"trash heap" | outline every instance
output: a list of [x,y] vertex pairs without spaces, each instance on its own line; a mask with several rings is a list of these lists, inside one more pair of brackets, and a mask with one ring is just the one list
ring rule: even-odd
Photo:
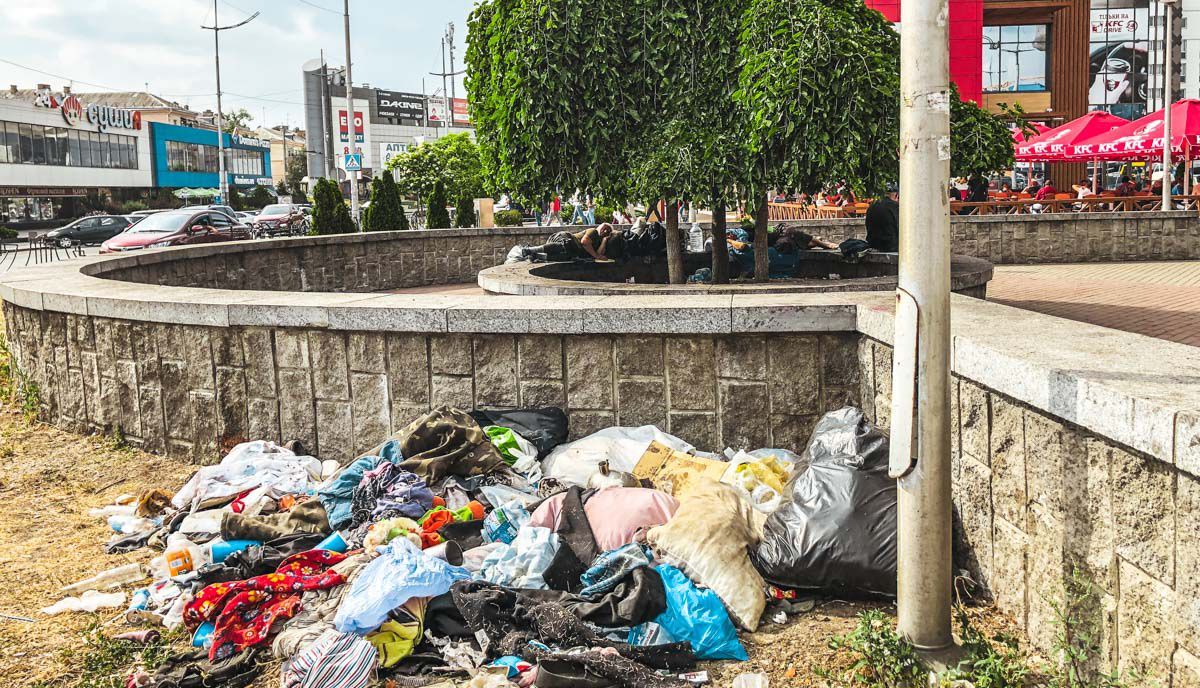
[[[895,485],[886,477],[887,439],[851,407],[825,415],[802,456],[781,448],[707,453],[653,426],[612,427],[568,443],[568,418],[560,408],[467,411],[441,406],[345,466],[308,456],[301,445],[256,441],[239,444],[218,464],[201,468],[178,490],[153,489],[92,511],[116,531],[106,547],[111,554],[149,547],[162,551],[145,569],[136,563],[112,569],[64,589],[70,596],[43,610],[46,614],[126,606],[125,621],[141,628],[187,628],[193,647],[154,669],[135,668],[127,686],[247,686],[270,654],[282,661],[282,686],[368,686],[386,679],[403,686],[620,686],[660,688],[707,683],[697,660],[746,660],[738,631],[755,631],[770,601],[776,622],[797,594],[895,595]],[[120,587],[137,586],[128,602]],[[126,634],[143,640],[153,630]]]

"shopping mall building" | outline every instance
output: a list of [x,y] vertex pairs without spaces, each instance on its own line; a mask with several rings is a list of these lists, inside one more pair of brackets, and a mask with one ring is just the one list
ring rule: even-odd
[[135,197],[153,185],[150,136],[139,112],[91,103],[81,96],[11,88],[0,96],[0,225],[34,228],[53,225],[82,214],[82,198],[103,195],[123,200]]
[[[217,130],[197,121],[194,113],[147,94],[72,94],[69,88],[57,93],[44,84],[35,90],[12,88],[0,94],[0,226],[32,229],[56,226],[98,207],[102,201],[124,202],[183,187],[215,189],[219,186]],[[226,149],[228,183],[246,192],[256,186],[273,186],[269,142],[254,137],[222,134]]]

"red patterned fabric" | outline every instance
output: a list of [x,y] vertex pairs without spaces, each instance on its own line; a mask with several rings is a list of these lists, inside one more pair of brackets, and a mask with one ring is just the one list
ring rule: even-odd
[[345,583],[343,576],[329,568],[345,559],[347,555],[326,550],[311,550],[293,555],[284,561],[275,572],[241,581],[213,584],[206,587],[184,609],[184,620],[190,629],[215,618],[209,657],[214,661],[219,661],[265,640],[277,622],[290,618],[299,610],[301,592],[329,588]]

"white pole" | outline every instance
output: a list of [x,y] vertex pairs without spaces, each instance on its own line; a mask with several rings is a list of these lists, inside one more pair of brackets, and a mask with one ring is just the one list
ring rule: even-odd
[[1164,65],[1163,98],[1163,122],[1164,140],[1162,152],[1162,195],[1161,210],[1168,211],[1172,210],[1171,197],[1171,181],[1170,177],[1171,167],[1172,114],[1173,96],[1171,87],[1172,81],[1172,47],[1173,29],[1172,24],[1174,0],[1159,0],[1165,11],[1165,29],[1163,55]]
[[[346,93],[350,147],[352,151],[357,150],[356,134],[352,78],[349,0],[344,0],[344,19],[346,66]],[[359,172],[351,172],[347,170],[347,177],[350,182],[351,194],[351,217],[356,226],[359,224],[359,205],[358,178]]]
[[228,187],[223,140],[223,123],[221,78],[219,54],[219,21],[217,16],[218,8],[217,0],[213,0],[214,49],[216,71],[217,105],[217,114],[216,118],[218,145],[219,171],[219,182],[218,187],[221,203],[228,205]]
[[[898,632],[918,648],[933,650],[951,645],[951,525],[952,521],[950,447],[950,211],[947,186],[950,174],[948,0],[905,0],[901,7],[900,224],[896,360],[896,374],[908,375],[909,384],[893,383],[902,392],[893,394],[892,475],[898,479]],[[910,419],[910,437],[897,428],[897,417]],[[914,346],[902,346],[901,339],[906,339]]]

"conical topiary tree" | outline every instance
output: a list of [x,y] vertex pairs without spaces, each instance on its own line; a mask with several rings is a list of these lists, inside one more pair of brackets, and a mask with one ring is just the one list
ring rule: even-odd
[[404,211],[400,196],[390,171],[386,171],[373,180],[371,190],[371,201],[368,214],[364,218],[364,231],[392,231],[409,229],[408,221]]
[[450,228],[451,224],[448,212],[446,208],[446,194],[443,182],[439,180],[435,184],[428,202],[427,221],[426,225],[428,229]]
[[474,200],[468,196],[461,196],[456,206],[456,212],[455,223],[457,227],[462,228],[474,227],[477,223],[477,220],[474,205]]
[[354,233],[355,227],[344,202],[340,188],[335,181],[328,179],[323,179],[317,182],[314,192],[314,199],[312,230],[313,234],[324,235],[348,233]]

